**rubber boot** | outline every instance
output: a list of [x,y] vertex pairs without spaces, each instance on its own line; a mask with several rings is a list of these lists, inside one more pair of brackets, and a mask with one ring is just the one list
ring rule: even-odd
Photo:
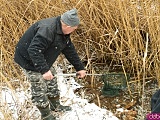
[[49,98],[50,102],[50,109],[53,111],[60,112],[71,111],[71,107],[69,106],[65,106],[61,105],[59,101],[59,97],[57,98]]
[[45,108],[44,108],[37,106],[37,107],[39,110],[41,114],[41,119],[44,120],[56,120],[56,116],[55,118],[51,113],[51,110],[49,109],[49,105]]

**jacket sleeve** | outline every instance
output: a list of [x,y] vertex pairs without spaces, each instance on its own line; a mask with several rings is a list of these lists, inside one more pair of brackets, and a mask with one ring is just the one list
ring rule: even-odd
[[43,74],[49,70],[49,67],[44,57],[44,53],[45,51],[52,42],[52,38],[49,30],[47,27],[40,27],[37,32],[33,39],[32,40],[30,45],[28,49],[27,48],[30,57],[34,65],[34,66],[37,70],[38,71],[42,74]]
[[72,42],[70,41],[66,48],[65,49],[64,48],[62,52],[70,63],[73,65],[76,70],[76,71],[83,70],[84,70],[84,67],[80,59],[74,46]]

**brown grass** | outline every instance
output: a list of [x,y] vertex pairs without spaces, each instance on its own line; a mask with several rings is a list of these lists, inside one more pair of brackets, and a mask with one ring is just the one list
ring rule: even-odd
[[[132,83],[134,82],[139,88],[140,93],[143,93],[144,89],[142,89],[142,86],[145,85],[145,81],[149,79],[155,79],[160,83],[160,31],[159,33],[160,25],[160,9],[159,0],[138,0],[136,1],[128,0],[62,0],[0,0],[0,27],[1,65],[1,69],[0,73],[1,83],[7,83],[11,87],[13,87],[10,81],[12,79],[19,79],[23,81],[24,77],[19,69],[19,66],[16,65],[13,60],[15,46],[19,39],[25,31],[31,24],[40,19],[60,15],[65,11],[70,9],[74,7],[78,9],[79,15],[81,19],[81,24],[78,30],[73,34],[72,38],[83,61],[88,61],[87,68],[90,72],[95,71],[95,66],[101,64],[108,68],[106,71],[122,71],[126,73],[130,73],[132,77]],[[148,44],[146,48],[147,39],[148,39]],[[129,91],[131,86],[128,86]]]

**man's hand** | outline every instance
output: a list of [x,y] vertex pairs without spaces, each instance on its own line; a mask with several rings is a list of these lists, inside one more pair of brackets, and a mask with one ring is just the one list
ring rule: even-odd
[[86,75],[86,70],[81,70],[77,72],[77,77],[80,78],[84,78]]
[[54,77],[51,72],[50,69],[49,71],[45,73],[42,75],[45,80],[52,80]]

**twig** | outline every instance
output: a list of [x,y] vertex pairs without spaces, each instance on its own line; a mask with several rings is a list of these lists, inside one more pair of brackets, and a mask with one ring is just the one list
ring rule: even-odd
[[[144,64],[146,64],[146,60],[148,48],[148,32],[146,35],[146,45],[143,59],[143,80],[142,93],[142,113],[144,113],[144,100],[145,94],[144,96],[145,92],[145,76],[146,72],[145,74],[146,70],[145,71],[146,67],[145,69],[146,65]],[[143,117],[144,117],[144,116],[143,115]]]

